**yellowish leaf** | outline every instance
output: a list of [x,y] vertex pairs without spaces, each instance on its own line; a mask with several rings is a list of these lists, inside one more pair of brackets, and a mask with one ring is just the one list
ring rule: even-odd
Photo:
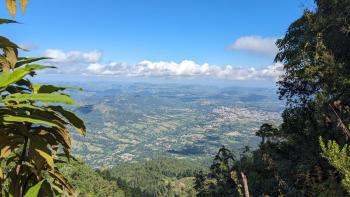
[[39,149],[35,149],[35,150],[40,156],[46,160],[46,162],[49,166],[49,167],[53,169],[54,167],[54,161],[52,157],[52,156],[45,152]]
[[9,61],[5,58],[1,57],[0,60],[0,66],[3,72],[6,73],[10,71],[11,67],[11,65]]
[[69,193],[71,197],[72,196],[76,196],[74,195],[75,191],[74,193],[74,188],[69,183],[67,179],[58,171],[49,171],[50,174],[52,178],[53,178],[59,182],[65,189],[65,191]]
[[11,154],[12,153],[11,146],[5,146],[1,149],[0,154],[0,158],[5,158]]
[[0,180],[4,179],[3,169],[0,167]]
[[10,64],[12,70],[14,68],[17,61],[17,49],[11,47],[7,47],[4,50],[6,59]]
[[22,12],[24,15],[29,1],[29,0],[20,0],[20,4],[22,11]]
[[16,5],[16,1],[14,0],[6,0],[7,8],[11,16],[15,16],[16,12],[16,7],[17,9]]

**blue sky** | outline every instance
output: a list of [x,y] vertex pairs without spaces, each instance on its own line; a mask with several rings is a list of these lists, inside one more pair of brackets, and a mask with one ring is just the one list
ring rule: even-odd
[[[76,64],[80,72],[90,66],[90,73],[115,75],[129,72],[127,67],[137,65],[146,60],[147,73],[153,76],[170,75],[174,72],[178,75],[186,74],[188,65],[193,69],[189,71],[191,76],[199,74],[209,75],[213,72],[218,73],[217,67],[224,68],[228,65],[242,69],[263,69],[273,63],[273,57],[274,49],[268,43],[284,35],[290,23],[299,17],[305,8],[312,4],[311,0],[216,0],[105,0],[101,1],[93,0],[56,0],[44,1],[34,0],[29,3],[26,15],[17,14],[16,19],[24,24],[18,25],[9,25],[2,28],[3,34],[33,51],[26,55],[49,55],[64,59],[52,63],[66,68],[63,64]],[[96,61],[85,59],[90,55],[97,55],[93,52],[98,53]],[[184,60],[192,61],[196,65],[180,64]],[[209,71],[205,70],[205,63],[216,68]],[[3,17],[9,17],[3,5],[2,9]],[[156,70],[157,74],[151,74],[153,68],[162,68],[162,71]],[[139,72],[140,68],[134,68],[133,73]],[[183,67],[179,72],[176,67]],[[175,64],[168,65],[171,61]]]

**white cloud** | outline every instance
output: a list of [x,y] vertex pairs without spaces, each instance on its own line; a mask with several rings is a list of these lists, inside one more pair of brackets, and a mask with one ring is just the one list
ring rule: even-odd
[[53,59],[47,60],[43,63],[59,68],[53,70],[51,69],[45,72],[66,73],[81,73],[85,71],[87,66],[87,65],[92,64],[98,63],[102,61],[102,52],[97,50],[92,51],[88,52],[74,51],[70,51],[66,52],[58,49],[47,49],[42,56],[51,58]]
[[97,50],[87,53],[83,53],[82,55],[85,61],[92,63],[95,62],[99,62],[101,60],[102,56],[102,55],[101,51],[98,51]]
[[229,65],[223,66],[211,65],[207,63],[199,64],[190,60],[185,60],[181,62],[164,61],[154,62],[145,60],[140,62],[135,65],[129,65],[121,63],[113,62],[106,63],[102,61],[102,53],[96,50],[89,52],[72,51],[66,52],[56,49],[49,49],[45,51],[44,56],[54,58],[45,62],[46,64],[55,66],[59,68],[52,72],[65,73],[72,73],[93,75],[112,76],[146,77],[180,77],[184,78],[189,77],[201,77],[206,76],[223,79],[234,80],[270,79],[274,80],[283,74],[283,65],[279,63],[269,65],[261,69],[240,67]]
[[102,75],[129,76],[139,76],[146,77],[144,76],[157,77],[192,77],[209,76],[223,79],[236,80],[263,79],[276,79],[283,74],[283,65],[279,63],[274,64],[266,67],[262,69],[248,68],[236,67],[229,65],[221,67],[215,65],[203,64],[198,64],[193,61],[185,60],[179,63],[173,62],[165,62],[163,61],[159,62],[143,61],[133,66],[129,66],[120,64],[113,63],[107,64],[101,64],[97,63],[89,65],[87,69],[87,74]]
[[71,63],[78,62],[95,63],[100,61],[102,57],[102,52],[97,50],[85,53],[83,52],[77,51],[73,51],[65,52],[61,50],[57,49],[49,49],[44,52],[44,56],[47,57],[53,58],[52,61],[53,62],[69,62]]
[[235,42],[228,47],[229,50],[240,51],[244,51],[267,56],[272,57],[276,55],[278,51],[278,49],[276,45],[275,44],[278,38],[272,37],[249,36],[248,36],[243,36],[245,37],[241,37],[234,41]]

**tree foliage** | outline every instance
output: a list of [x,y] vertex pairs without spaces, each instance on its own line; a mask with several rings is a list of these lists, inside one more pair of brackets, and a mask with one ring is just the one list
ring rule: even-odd
[[[256,134],[263,138],[260,148],[247,155],[243,156],[236,164],[247,174],[250,192],[254,196],[268,195],[273,196],[348,196],[348,148],[350,133],[347,127],[350,122],[350,36],[350,0],[315,0],[316,7],[313,11],[305,10],[302,16],[290,25],[284,37],[277,41],[279,52],[274,60],[283,63],[285,73],[278,82],[280,99],[286,99],[286,108],[282,114],[283,122],[278,130],[273,131],[269,125],[264,124]],[[327,145],[319,141],[320,135]],[[264,140],[268,137],[275,140]]]
[[322,151],[322,156],[326,158],[332,166],[336,168],[336,170],[342,174],[343,175],[342,184],[350,195],[350,147],[346,144],[341,149],[335,141],[329,140],[326,145],[321,137],[320,138],[320,143]]
[[108,180],[106,179],[93,169],[80,160],[72,160],[68,163],[61,163],[57,165],[57,166],[73,187],[77,196],[84,196],[119,197],[124,197],[125,193],[119,186],[116,181],[112,180]]
[[264,144],[266,138],[269,139],[269,138],[277,135],[278,129],[274,127],[270,124],[264,123],[259,129],[256,133],[256,136],[258,136],[262,138],[262,140],[261,144]]
[[124,190],[126,196],[136,196],[134,197],[142,196],[149,197],[158,196],[163,197],[188,196],[195,196],[195,191],[193,188],[194,176],[200,171],[207,172],[207,168],[190,161],[180,159],[163,157],[164,158],[153,159],[148,161],[127,163],[116,166],[111,169],[99,170],[99,174],[107,180],[117,182],[118,186]]
[[[53,67],[35,64],[35,62],[46,58],[33,58],[19,57],[18,52],[19,46],[4,37],[0,37],[0,46],[2,53],[0,56],[0,120],[0,182],[1,186],[0,190],[3,195],[23,196],[27,191],[30,192],[36,189],[30,187],[41,183],[40,194],[44,196],[51,196],[61,193],[74,194],[74,189],[55,165],[59,162],[66,162],[59,159],[60,154],[69,159],[71,157],[70,152],[72,147],[72,143],[69,128],[75,128],[78,133],[85,135],[86,129],[83,121],[72,112],[61,105],[76,105],[75,101],[63,92],[68,87],[59,87],[51,85],[33,84],[29,79],[30,76],[34,76],[37,70],[51,68]],[[1,23],[13,23],[16,21],[1,19]],[[7,1],[8,6],[13,6],[14,1]],[[21,1],[21,5],[25,7],[27,1]]]
[[244,196],[244,180],[245,175],[241,168],[237,162],[232,152],[223,146],[218,152],[214,158],[208,174],[201,172],[196,175],[195,188],[197,191],[197,196],[202,197],[220,196],[224,197],[229,196]]

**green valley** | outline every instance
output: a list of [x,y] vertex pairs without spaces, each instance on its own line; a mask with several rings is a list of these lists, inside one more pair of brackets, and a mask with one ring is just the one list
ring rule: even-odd
[[239,150],[245,146],[256,148],[260,140],[254,135],[260,125],[265,122],[277,124],[281,121],[280,114],[284,104],[277,99],[273,89],[261,88],[219,87],[208,87],[197,85],[155,84],[139,83],[121,84],[115,83],[109,88],[95,88],[93,84],[83,84],[79,86],[85,88],[83,92],[71,92],[72,96],[83,104],[76,111],[86,122],[89,135],[82,137],[74,134],[74,151],[75,155],[85,160],[89,164],[95,167],[103,167],[110,168],[119,163],[152,159],[165,156],[207,163],[211,162],[212,157],[223,144],[233,150]]

